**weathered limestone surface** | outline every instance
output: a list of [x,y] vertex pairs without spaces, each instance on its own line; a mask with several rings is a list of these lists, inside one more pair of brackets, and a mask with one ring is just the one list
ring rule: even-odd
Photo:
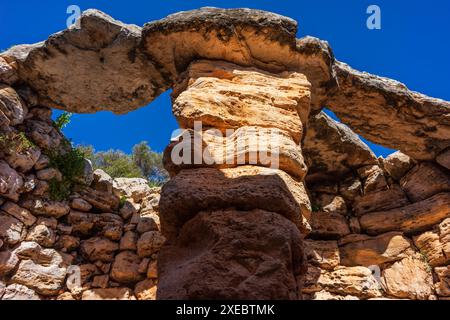
[[310,204],[303,183],[296,181],[281,170],[273,170],[261,167],[243,166],[237,168],[227,169],[213,169],[207,168],[188,170],[183,170],[163,187],[160,205],[161,211],[161,221],[165,235],[171,237],[177,234],[182,225],[194,216],[198,212],[210,209],[216,209],[232,207],[241,210],[263,209],[281,214],[304,230],[308,228],[308,221],[310,217]]
[[236,129],[243,126],[249,125],[267,128],[275,128],[288,133],[295,142],[299,143],[303,134],[303,128],[302,121],[306,122],[310,107],[310,84],[304,75],[296,73],[269,74],[256,69],[245,69],[233,64],[219,62],[201,61],[191,64],[175,88],[173,96],[173,112],[182,128],[194,128],[194,121],[201,121],[203,126],[218,129],[225,133],[227,129]]
[[[296,39],[297,23],[289,18],[257,10],[205,8],[176,14],[148,24],[144,28],[123,24],[94,9],[83,13],[79,29],[69,28],[38,44],[17,46],[0,55],[0,299],[51,299],[66,300],[210,298],[350,300],[363,299],[449,299],[449,255],[450,103],[412,92],[399,82],[356,71],[336,60],[327,43],[311,37]],[[51,152],[67,152],[66,138],[51,121],[51,107],[76,112],[93,112],[105,109],[122,114],[145,105],[167,89],[173,89],[173,109],[182,127],[192,132],[194,120],[203,120],[204,143],[213,145],[210,156],[217,160],[225,151],[224,145],[252,138],[251,128],[276,129],[280,149],[274,152],[269,144],[274,138],[259,132],[260,142],[247,141],[243,149],[231,153],[230,158],[244,157],[243,164],[174,164],[167,155],[182,143],[174,141],[166,151],[165,165],[174,178],[165,187],[161,197],[162,227],[159,220],[159,190],[149,188],[145,179],[113,179],[87,162],[72,194],[64,202],[50,199],[51,183],[66,178],[52,165]],[[351,129],[372,141],[401,151],[383,159],[377,158]],[[279,155],[279,170],[270,170],[271,164],[251,160],[251,155],[268,153]],[[328,106],[347,126],[340,124],[319,111]],[[238,130],[226,138],[216,136],[230,128]],[[71,283],[79,270],[81,283]]]
[[450,124],[448,118],[450,111],[450,103],[439,99],[431,98],[419,93],[410,91],[404,84],[393,80],[372,75],[368,73],[356,71],[344,63],[336,62],[334,68],[340,88],[329,94],[328,100],[324,105],[330,108],[343,122],[347,124],[356,132],[372,142],[401,151],[415,159],[424,160],[431,160],[450,145]]
[[278,214],[261,210],[245,211],[225,210],[227,211],[201,212],[184,225],[177,239],[162,248],[158,262],[159,276],[158,299],[228,299],[298,299],[304,265],[303,248],[300,233],[296,227],[286,219]]
[[357,169],[363,166],[370,165],[375,165],[377,162],[377,158],[367,145],[361,141],[359,137],[349,129],[346,125],[336,122],[323,112],[316,115],[312,115],[309,119],[307,132],[304,143],[304,152],[309,170],[307,180],[312,181],[317,180],[324,177],[324,175],[331,173],[338,175],[343,175],[349,172],[353,169]]
[[[307,168],[303,158],[301,147],[297,144],[284,132],[278,129],[245,126],[239,128],[229,136],[223,136],[214,134],[218,132],[209,131],[197,132],[189,129],[186,141],[184,139],[184,135],[167,147],[164,153],[164,165],[167,171],[173,176],[177,174],[183,169],[204,167],[225,168],[232,168],[244,164],[251,164],[266,167],[273,167],[278,168],[299,179],[303,179],[307,172]],[[177,149],[189,145],[192,151],[189,159],[199,159],[197,163],[190,161],[186,163],[175,164],[171,159],[173,153],[177,155]]]

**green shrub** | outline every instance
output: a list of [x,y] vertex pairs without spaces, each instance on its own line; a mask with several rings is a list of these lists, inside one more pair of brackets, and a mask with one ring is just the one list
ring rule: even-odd
[[72,192],[74,185],[78,183],[76,180],[84,174],[85,162],[84,152],[76,148],[71,148],[67,151],[63,152],[52,152],[48,155],[50,159],[50,166],[59,170],[63,176],[61,181],[54,180],[50,181],[50,187],[49,191],[51,199],[57,201],[66,200]]

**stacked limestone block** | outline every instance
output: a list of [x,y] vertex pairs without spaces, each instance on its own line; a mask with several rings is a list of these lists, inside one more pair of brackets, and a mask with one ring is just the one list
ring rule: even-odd
[[[224,62],[199,61],[191,64],[174,89],[173,102],[173,111],[181,127],[191,130],[192,136],[174,141],[165,152],[165,166],[174,177],[163,187],[161,198],[161,219],[162,229],[168,241],[161,251],[159,259],[160,279],[158,297],[162,299],[218,299],[298,299],[304,271],[303,247],[300,230],[306,234],[310,229],[310,204],[303,182],[306,172],[300,145],[303,135],[303,121],[307,120],[310,104],[310,86],[305,76],[298,73],[271,74],[256,69],[244,68]],[[192,156],[206,154],[212,159],[241,159],[244,161],[203,161],[199,163],[176,163],[173,158],[181,144],[192,146]],[[270,154],[274,152],[279,147],[275,156],[281,160],[275,169],[270,162],[255,160],[258,153]],[[216,133],[205,132],[199,147],[194,148],[194,138],[208,129],[214,129]],[[238,141],[241,147],[227,153],[228,148]],[[194,130],[196,121],[201,121],[204,131]],[[274,129],[276,138],[267,135],[266,128]],[[235,129],[234,133],[225,136],[227,129]]]
[[450,230],[450,171],[436,162],[416,162],[401,152],[397,152],[385,159],[380,158],[377,165],[363,166],[334,181],[330,175],[327,180],[315,181],[309,184],[314,210],[312,217],[312,232],[306,243],[309,264],[306,283],[303,291],[307,299],[327,300],[364,299],[407,299],[420,300],[449,298]]
[[51,109],[39,105],[31,89],[16,85],[15,65],[0,58],[0,264],[0,299],[155,299],[157,279],[156,256],[165,239],[160,232],[158,212],[159,190],[150,189],[144,179],[113,179],[101,170],[93,172],[89,162],[85,160],[85,169],[69,197],[61,201],[51,200],[51,181],[60,181],[63,177],[61,172],[52,166],[51,154],[66,152],[70,145],[51,120]]

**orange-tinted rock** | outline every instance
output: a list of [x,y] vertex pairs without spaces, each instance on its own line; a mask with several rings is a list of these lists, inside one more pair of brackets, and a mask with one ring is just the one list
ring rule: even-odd
[[436,194],[450,191],[450,176],[437,166],[429,162],[424,162],[419,164],[409,171],[408,174],[401,179],[400,184],[402,188],[406,193],[411,201],[416,202],[426,199]]
[[159,276],[158,299],[299,299],[298,289],[304,272],[305,261],[300,233],[293,223],[276,213],[259,210],[246,212],[242,211],[226,210],[228,211],[201,212],[184,225],[178,238],[164,246],[159,255],[158,266]]
[[360,218],[361,228],[369,234],[374,235],[391,231],[416,232],[424,230],[437,224],[450,215],[450,193],[441,193],[430,198],[404,207],[387,211],[374,212],[366,214]]
[[341,264],[345,266],[364,266],[369,267],[375,265],[381,265],[385,263],[399,260],[408,256],[413,252],[410,241],[400,233],[392,232],[375,237],[371,237],[363,235],[350,235],[340,240],[342,244],[339,249],[340,254]]
[[434,231],[429,231],[422,234],[414,238],[414,242],[417,247],[422,254],[425,255],[430,265],[434,267],[437,266],[442,266],[450,263],[450,218],[445,220],[436,227]]
[[182,171],[163,186],[160,204],[162,232],[169,238],[177,234],[178,230],[199,211],[233,207],[242,210],[263,209],[276,212],[286,217],[304,230],[307,230],[308,223],[304,220],[309,218],[309,201],[303,183],[297,181],[282,171],[260,167],[245,166],[229,169],[218,169],[206,168]]

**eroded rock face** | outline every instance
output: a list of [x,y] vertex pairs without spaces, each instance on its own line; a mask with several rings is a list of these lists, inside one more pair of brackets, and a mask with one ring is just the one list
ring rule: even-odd
[[[55,34],[46,41],[30,46],[18,46],[12,48],[3,54],[7,61],[13,60],[18,62],[18,72],[20,79],[26,81],[38,94],[40,103],[55,108],[62,108],[68,111],[92,113],[103,108],[108,108],[117,113],[123,113],[146,104],[167,88],[167,84],[151,60],[145,58],[144,54],[138,48],[141,38],[141,28],[137,26],[124,24],[97,10],[88,10],[83,13],[80,19],[81,29],[72,28]],[[90,95],[78,95],[89,87]],[[113,87],[110,83],[117,83]]]
[[226,169],[212,169],[206,168],[190,170],[184,170],[178,175],[172,179],[163,187],[160,205],[161,209],[161,220],[163,231],[169,238],[176,234],[182,225],[200,211],[214,208],[233,207],[243,210],[249,210],[263,208],[276,212],[286,217],[305,230],[309,227],[303,222],[305,217],[309,218],[310,214],[309,207],[309,200],[305,195],[305,190],[302,182],[297,182],[285,173],[279,170],[272,170],[260,167],[243,166],[238,168]]
[[[258,210],[244,212],[229,210],[228,211],[204,212],[198,214],[184,225],[177,240],[162,248],[159,258],[159,277],[158,299],[208,299],[212,297],[219,299],[298,299],[305,260],[299,231],[286,219],[275,213]],[[228,266],[225,268],[216,268],[217,265]],[[191,252],[196,252],[194,257]]]

